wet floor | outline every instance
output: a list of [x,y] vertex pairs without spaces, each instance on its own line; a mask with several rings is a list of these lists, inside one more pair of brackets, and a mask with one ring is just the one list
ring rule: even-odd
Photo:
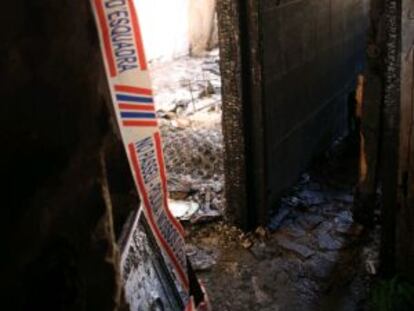
[[357,157],[355,143],[345,140],[336,143],[332,150],[315,161],[308,173],[302,175],[297,184],[288,191],[272,214],[267,228],[259,228],[253,233],[243,234],[238,230],[222,222],[187,227],[189,234],[188,254],[209,292],[214,310],[268,310],[276,311],[365,310],[371,275],[376,273],[377,259],[377,238],[375,233],[369,233],[360,225],[354,222],[352,212],[354,187],[356,182]]

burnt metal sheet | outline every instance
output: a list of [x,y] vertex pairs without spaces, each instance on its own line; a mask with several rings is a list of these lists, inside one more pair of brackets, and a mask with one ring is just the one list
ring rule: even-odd
[[222,75],[223,83],[223,128],[226,150],[226,196],[230,218],[246,229],[266,223],[269,210],[274,207],[283,191],[293,184],[314,156],[329,147],[333,140],[346,132],[348,120],[348,96],[354,89],[357,76],[363,69],[364,61],[369,0],[270,0],[241,2],[228,0],[218,2]]
[[129,305],[131,310],[145,311],[148,310],[162,310],[169,311],[184,310],[184,302],[185,293],[180,291],[176,281],[171,276],[170,270],[161,254],[161,252],[144,217],[137,215],[136,223],[130,237],[127,248],[123,252],[121,267],[123,278],[126,299]]
[[263,91],[263,102],[265,114],[266,154],[268,167],[267,174],[269,195],[268,208],[274,206],[283,190],[295,181],[313,157],[328,147],[336,137],[346,133],[348,116],[348,96],[354,89],[357,76],[363,67],[368,15],[368,1],[360,0],[283,1],[278,5],[273,5],[275,1],[266,0],[262,11]]

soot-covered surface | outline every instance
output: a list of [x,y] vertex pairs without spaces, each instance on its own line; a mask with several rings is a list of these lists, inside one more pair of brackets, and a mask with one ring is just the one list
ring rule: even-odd
[[272,216],[268,228],[259,228],[252,234],[243,234],[238,230],[223,223],[217,223],[201,226],[187,227],[190,234],[188,249],[188,254],[205,285],[210,295],[214,310],[279,310],[283,311],[330,310],[364,310],[370,282],[370,274],[376,273],[377,259],[377,233],[369,233],[360,225],[354,222],[352,212],[354,186],[357,174],[357,154],[352,143],[343,141],[336,144],[330,152],[314,162],[313,166],[289,192],[282,199],[277,213]]

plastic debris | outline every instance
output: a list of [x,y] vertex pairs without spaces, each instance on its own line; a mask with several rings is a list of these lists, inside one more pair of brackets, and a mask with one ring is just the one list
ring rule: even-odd
[[185,201],[171,200],[170,198],[169,203],[169,207],[173,215],[177,218],[181,220],[187,221],[191,219],[198,210],[199,210],[200,206],[198,203],[190,201]]

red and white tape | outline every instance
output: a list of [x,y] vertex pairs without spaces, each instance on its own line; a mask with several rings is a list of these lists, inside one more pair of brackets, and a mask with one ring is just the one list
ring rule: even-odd
[[187,273],[184,234],[182,226],[174,217],[169,210],[166,174],[161,139],[157,121],[151,85],[138,17],[132,0],[91,0],[96,21],[109,85],[118,123],[128,158],[142,202],[142,207],[146,218],[162,252],[173,268],[173,272],[183,288],[188,292],[189,282]]

